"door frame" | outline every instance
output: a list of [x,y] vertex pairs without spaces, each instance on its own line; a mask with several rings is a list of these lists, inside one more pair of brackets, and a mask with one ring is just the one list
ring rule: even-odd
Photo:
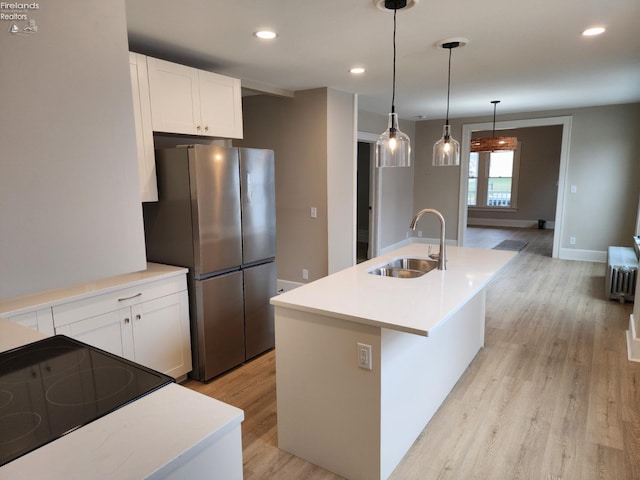
[[[499,130],[558,125],[563,125],[562,135],[556,206],[552,258],[560,258],[560,252],[562,233],[564,225],[565,201],[567,186],[567,174],[569,163],[569,155],[572,124],[572,116],[563,116],[559,117],[549,117],[532,119],[495,122],[495,129]],[[474,131],[492,130],[493,122],[482,122],[484,123],[463,124],[461,143],[462,150],[461,154],[458,225],[458,245],[463,246],[467,222],[468,164],[469,160],[471,136]]]

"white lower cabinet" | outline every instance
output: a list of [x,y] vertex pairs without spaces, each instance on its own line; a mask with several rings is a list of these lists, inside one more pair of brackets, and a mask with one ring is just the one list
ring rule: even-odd
[[[186,291],[149,301],[131,307],[131,322],[132,326],[134,359],[137,362],[176,377],[186,374],[191,370],[191,356],[189,330],[188,297]],[[188,365],[188,369],[184,368]]]
[[130,308],[120,310],[112,311],[70,324],[56,327],[56,333],[63,334],[111,353],[134,361],[133,343],[131,328],[129,317],[125,323],[124,316],[130,317]]
[[191,357],[189,336],[188,299],[186,291],[143,302],[57,327],[56,332],[68,336],[175,377],[183,376],[191,370]]
[[189,308],[185,268],[149,263],[145,271],[127,274],[20,298],[0,301],[0,316],[48,335],[63,334],[174,377],[183,379],[192,369]]

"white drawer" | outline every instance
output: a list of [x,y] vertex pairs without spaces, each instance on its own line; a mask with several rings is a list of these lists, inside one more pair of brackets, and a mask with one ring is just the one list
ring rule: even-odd
[[175,293],[186,290],[186,279],[185,274],[164,279],[136,285],[97,295],[91,297],[54,306],[53,311],[53,321],[56,328],[65,325],[130,306]]

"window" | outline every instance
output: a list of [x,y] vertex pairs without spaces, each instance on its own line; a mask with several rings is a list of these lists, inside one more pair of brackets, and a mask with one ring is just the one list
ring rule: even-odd
[[478,152],[469,153],[468,194],[467,203],[468,207],[499,209],[515,209],[517,205],[517,191],[519,164],[519,150],[514,151]]

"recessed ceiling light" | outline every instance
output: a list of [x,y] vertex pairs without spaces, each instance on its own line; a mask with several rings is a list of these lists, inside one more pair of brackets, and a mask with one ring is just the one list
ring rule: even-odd
[[254,35],[258,38],[265,40],[268,40],[275,39],[277,36],[276,32],[268,30],[262,30],[254,32]]
[[582,34],[584,36],[594,36],[599,35],[605,32],[606,29],[603,27],[592,27],[583,31]]
[[357,75],[365,73],[365,69],[362,67],[354,67],[349,70],[351,74]]

